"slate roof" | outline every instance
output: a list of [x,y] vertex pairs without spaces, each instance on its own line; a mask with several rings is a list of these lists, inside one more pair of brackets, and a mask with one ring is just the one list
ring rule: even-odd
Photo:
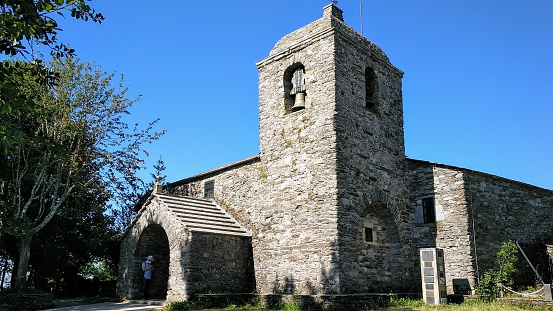
[[160,193],[154,195],[161,200],[177,218],[179,220],[184,223],[187,229],[192,232],[202,232],[238,236],[251,236],[251,233],[243,227],[229,214],[221,207],[217,205],[214,201],[182,196],[172,195]]

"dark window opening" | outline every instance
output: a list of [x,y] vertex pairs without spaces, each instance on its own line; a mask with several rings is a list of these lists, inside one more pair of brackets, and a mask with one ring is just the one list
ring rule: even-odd
[[373,233],[373,228],[369,227],[366,227],[364,228],[365,232],[365,242],[374,242]]
[[211,180],[204,182],[204,199],[212,199],[214,196],[214,180]]
[[423,198],[422,200],[423,214],[424,223],[435,223],[436,219],[435,210],[434,198],[432,197],[428,197],[430,198]]
[[372,68],[368,67],[365,70],[365,107],[372,111],[376,111],[378,99],[378,79],[376,74]]

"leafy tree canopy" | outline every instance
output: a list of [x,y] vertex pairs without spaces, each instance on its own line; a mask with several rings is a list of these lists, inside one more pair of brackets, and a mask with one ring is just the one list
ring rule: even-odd
[[35,44],[45,46],[51,49],[51,54],[60,57],[71,53],[75,52],[63,43],[58,42],[57,33],[61,31],[54,17],[59,16],[64,17],[68,14],[74,18],[86,21],[90,20],[100,23],[104,20],[102,14],[97,12],[89,6],[85,0],[2,0],[0,3],[0,51],[4,54],[12,56],[19,55],[24,56],[30,54],[30,50]]
[[129,202],[135,199],[143,188],[143,183],[136,173],[144,167],[142,157],[148,155],[142,146],[159,138],[164,133],[152,131],[157,119],[142,128],[137,124],[130,126],[126,121],[129,109],[136,101],[126,97],[127,87],[123,85],[123,77],[116,81],[114,74],[107,74],[97,66],[69,57],[63,60],[57,59],[50,64],[49,69],[59,73],[56,86],[49,86],[38,83],[29,72],[25,72],[16,90],[21,97],[34,102],[34,109],[13,110],[0,119],[0,125],[9,130],[11,139],[0,144],[6,152],[0,159],[0,203],[3,207],[0,213],[0,234],[15,241],[17,246],[17,265],[14,284],[21,286],[28,266],[32,239],[55,217],[63,216],[71,206],[81,206],[82,202],[77,202],[75,195],[90,198],[90,202],[101,202],[116,201],[122,209],[113,209],[111,213],[119,217],[121,226],[127,225],[132,215]]
[[[0,0],[0,54],[14,58],[18,57],[28,60],[24,61],[3,60],[0,69],[0,119],[15,110],[26,110],[34,109],[34,101],[23,96],[19,89],[22,85],[22,78],[28,79],[32,78],[37,83],[53,86],[57,78],[56,73],[48,69],[40,58],[36,57],[42,52],[34,50],[40,46],[49,49],[51,56],[60,57],[73,54],[74,50],[58,40],[57,35],[61,30],[56,22],[56,18],[65,18],[67,14],[76,19],[101,23],[104,19],[101,13],[98,13],[87,4],[88,0]],[[0,141],[7,147],[6,143],[13,139],[8,132],[9,129],[0,125]],[[8,152],[5,150],[0,150],[0,152]]]

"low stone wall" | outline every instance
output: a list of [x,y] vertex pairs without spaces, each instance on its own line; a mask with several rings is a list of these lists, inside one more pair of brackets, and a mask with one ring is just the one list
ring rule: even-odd
[[53,301],[53,295],[49,293],[29,294],[21,294],[7,293],[9,294],[0,293],[0,311],[28,311],[37,310],[56,307]]

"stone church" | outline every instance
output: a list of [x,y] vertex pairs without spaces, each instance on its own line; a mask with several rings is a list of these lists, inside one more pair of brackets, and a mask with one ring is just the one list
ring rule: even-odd
[[394,66],[379,47],[344,23],[341,10],[331,3],[324,8],[321,18],[281,38],[267,56],[256,64],[259,71],[259,154],[170,184],[163,189],[158,184],[122,238],[118,291],[121,297],[132,298],[140,295],[142,280],[140,263],[148,255],[155,256],[155,271],[151,287],[153,297],[182,300],[201,293],[256,293],[260,294],[339,295],[421,291],[419,248],[434,247],[443,249],[448,293],[469,294],[475,290],[480,275],[492,266],[501,243],[514,239],[537,254],[553,241],[553,191],[468,169],[406,158],[404,140],[402,90],[402,71]]

